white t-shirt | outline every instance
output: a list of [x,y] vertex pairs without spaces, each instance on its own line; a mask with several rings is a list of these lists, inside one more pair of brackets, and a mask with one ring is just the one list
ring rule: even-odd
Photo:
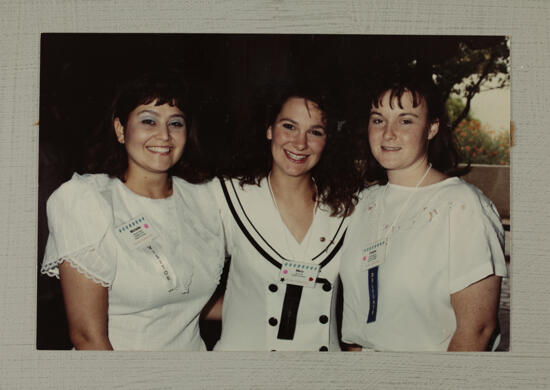
[[[456,319],[450,300],[450,295],[492,274],[504,276],[506,271],[503,249],[503,230],[496,208],[477,188],[457,178],[449,178],[444,181],[417,189],[398,185],[374,186],[363,191],[358,205],[351,219],[342,255],[341,274],[344,290],[344,307],[342,337],[344,342],[357,344],[369,349],[392,351],[445,351],[456,329]],[[375,322],[366,323],[372,305],[374,310],[374,291],[369,289],[369,268],[363,264],[368,253],[364,250],[377,240],[386,237],[397,217],[384,262],[378,267],[378,296]],[[414,193],[403,210],[403,206],[412,193]]]
[[[101,174],[74,176],[53,193],[47,204],[49,236],[41,273],[59,277],[58,265],[65,260],[87,277],[108,288],[108,335],[114,350],[205,350],[205,345],[200,337],[198,324],[199,314],[216,288],[223,268],[223,234],[219,215],[212,206],[214,201],[206,187],[189,183],[173,176],[173,194],[168,198],[156,199],[140,196],[129,189],[120,181]],[[119,232],[127,226],[133,226],[140,220],[144,230],[151,231],[156,237],[153,242],[156,255],[129,246]]]
[[[280,350],[307,351],[339,350],[335,309],[341,243],[346,229],[347,218],[330,217],[330,211],[324,206],[318,208],[306,237],[298,244],[284,224],[272,200],[265,177],[259,185],[246,185],[242,189],[237,180],[224,180],[227,191],[228,201],[218,180],[212,182],[212,189],[220,208],[226,240],[226,252],[232,256],[224,298],[221,337],[214,349],[218,351],[227,350],[235,351]],[[301,262],[323,265],[313,288],[307,287],[287,289],[287,285],[281,281],[280,265],[285,259],[295,259]],[[285,318],[292,320],[292,302],[285,303],[286,294],[296,305],[294,334],[289,338],[286,332],[280,331],[294,327],[281,326]]]

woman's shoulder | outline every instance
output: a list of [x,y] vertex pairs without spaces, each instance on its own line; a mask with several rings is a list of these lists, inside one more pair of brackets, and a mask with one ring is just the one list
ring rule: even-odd
[[82,175],[75,173],[70,180],[62,184],[49,198],[47,202],[47,212],[49,221],[53,225],[57,225],[61,224],[70,225],[79,224],[92,226],[96,226],[101,229],[109,224],[112,218],[112,207],[108,199],[109,197],[106,190],[111,189],[118,179],[109,178],[109,175],[99,174],[86,174]]
[[489,219],[494,226],[500,226],[500,216],[493,202],[479,189],[474,185],[458,177],[452,177],[442,182],[437,191],[431,199],[432,203],[436,203],[440,205],[446,205],[449,211],[454,214],[459,213],[465,213],[471,215],[484,216],[488,221]]
[[367,214],[373,212],[376,208],[376,202],[380,199],[380,195],[384,189],[385,185],[374,184],[367,187],[360,191],[357,196],[357,203],[353,212],[351,215],[352,219],[363,218],[359,215]]
[[70,180],[65,182],[53,192],[48,201],[48,202],[63,201],[71,200],[76,201],[86,199],[95,195],[99,195],[103,191],[112,185],[116,179],[111,178],[105,174],[85,174],[81,175],[77,173],[74,173]]
[[458,177],[451,177],[442,182],[440,187],[437,192],[439,196],[446,199],[449,203],[456,204],[463,206],[478,207],[491,207],[492,203],[483,193],[483,192],[474,185],[465,181]]
[[371,184],[366,187],[360,192],[360,196],[367,196],[367,195],[375,193],[384,189],[385,187],[385,185],[375,184]]
[[248,182],[239,177],[217,177],[207,184],[213,187],[215,192],[224,195],[225,190],[229,194],[234,194],[239,197],[243,196],[247,197],[251,196],[253,197],[264,192],[262,189],[266,189],[268,185],[266,177],[261,178],[256,182]]
[[203,210],[214,209],[213,204],[215,204],[217,187],[219,187],[219,182],[217,178],[201,183],[191,183],[179,177],[172,177],[174,189],[175,189],[179,192],[184,202],[189,205],[189,209],[199,209]]
[[[96,236],[101,234],[112,223],[112,207],[104,195],[104,190],[110,188],[115,179],[111,179],[106,175],[90,174],[80,175],[75,173],[70,180],[62,184],[50,197],[47,202],[48,227],[59,236],[63,236],[65,241],[91,242],[97,240]],[[68,243],[65,247],[72,247],[77,244]]]
[[379,194],[384,190],[385,186],[386,185],[373,184],[375,185],[370,185],[365,188],[359,192],[358,197],[358,204],[364,204],[373,200]]
[[178,177],[172,177],[174,188],[176,188],[181,192],[192,195],[194,197],[206,196],[208,197],[212,195],[217,189],[220,185],[218,178],[213,178],[207,181],[200,183],[191,183],[182,178]]

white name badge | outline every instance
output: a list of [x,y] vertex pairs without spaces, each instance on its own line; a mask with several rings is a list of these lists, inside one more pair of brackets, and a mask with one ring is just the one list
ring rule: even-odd
[[155,232],[151,224],[145,216],[141,215],[126,222],[116,227],[115,226],[115,231],[121,240],[131,249],[142,249],[156,238]]
[[131,250],[135,249],[144,252],[153,263],[158,274],[164,279],[168,293],[181,290],[181,293],[187,293],[189,289],[181,289],[178,285],[175,274],[160,244],[155,241],[157,234],[153,226],[145,215],[141,215],[115,227],[115,231],[120,240]]
[[365,271],[369,269],[380,265],[384,262],[385,258],[388,239],[384,238],[385,239],[378,240],[372,243],[367,247],[363,249],[362,253],[361,262],[361,271]]
[[320,271],[320,266],[316,264],[285,261],[282,265],[280,273],[280,278],[283,283],[298,285],[306,287],[314,288],[317,277]]

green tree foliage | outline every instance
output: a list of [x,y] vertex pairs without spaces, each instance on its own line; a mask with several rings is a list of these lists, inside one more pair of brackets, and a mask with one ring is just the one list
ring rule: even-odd
[[[447,99],[446,104],[447,112],[451,123],[455,121],[462,113],[464,111],[465,105],[461,98],[455,96],[451,96]],[[472,115],[469,111],[463,119],[467,120],[471,120],[473,119]]]
[[[454,130],[454,136],[461,158],[461,162],[481,164],[500,165],[509,165],[509,156],[510,142],[509,131],[496,131],[481,123],[481,121],[473,117],[472,113],[468,112]],[[464,111],[465,105],[461,99],[456,97],[450,97],[446,104],[450,119],[453,123]]]
[[483,124],[470,113],[471,102],[474,96],[480,92],[509,86],[510,79],[509,75],[510,63],[509,41],[507,37],[497,37],[492,41],[486,41],[478,45],[475,40],[465,40],[458,43],[455,54],[437,63],[432,66],[436,82],[447,105],[451,127],[454,131],[455,138],[463,162],[486,164],[509,165],[510,136],[509,131],[496,131]]
[[435,80],[439,87],[445,102],[453,94],[463,98],[465,102],[462,112],[456,112],[451,124],[452,129],[456,128],[461,121],[467,118],[470,109],[471,101],[475,95],[481,91],[499,88],[509,85],[509,43],[507,37],[502,37],[492,42],[492,44],[479,47],[475,47],[475,41],[462,41],[457,46],[457,51],[455,55],[433,66]]

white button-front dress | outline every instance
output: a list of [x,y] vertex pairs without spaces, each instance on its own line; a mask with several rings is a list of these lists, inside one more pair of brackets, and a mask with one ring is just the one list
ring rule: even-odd
[[[225,191],[218,179],[210,185],[220,208],[226,240],[226,250],[231,259],[223,306],[222,335],[214,349],[218,351],[270,351],[274,350],[313,351],[340,350],[335,310],[341,247],[345,234],[348,218],[331,217],[327,207],[321,206],[316,211],[313,222],[301,244],[296,241],[283,223],[271,197],[265,177],[259,185],[246,185],[242,189],[237,180],[223,180]],[[313,288],[288,285],[281,281],[281,265],[285,259],[321,265],[321,270]]]

